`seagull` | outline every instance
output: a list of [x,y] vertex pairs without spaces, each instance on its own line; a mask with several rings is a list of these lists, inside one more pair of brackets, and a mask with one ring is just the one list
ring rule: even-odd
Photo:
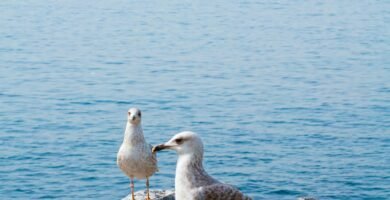
[[175,183],[175,199],[178,200],[250,200],[251,198],[246,196],[233,186],[222,183],[212,177],[204,170],[202,162],[203,158],[203,143],[200,137],[195,133],[187,131],[179,133],[174,136],[166,143],[155,146],[152,151],[155,152],[165,149],[175,150],[178,155],[178,159],[176,168]]
[[152,153],[152,146],[145,141],[141,124],[141,111],[137,108],[132,108],[128,110],[128,118],[126,128],[123,141],[119,149],[117,156],[117,164],[122,171],[129,177],[131,182],[130,185],[132,197],[132,200],[134,200],[134,178],[141,179],[146,179],[147,195],[147,200],[150,200],[149,189],[149,177],[153,175],[158,169],[157,164],[156,154]]

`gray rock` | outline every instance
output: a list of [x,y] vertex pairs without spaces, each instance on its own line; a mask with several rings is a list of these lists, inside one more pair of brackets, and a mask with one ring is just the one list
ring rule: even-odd
[[300,197],[298,198],[296,199],[298,200],[317,200],[313,197]]
[[[150,196],[151,200],[173,200],[175,199],[174,190],[150,190]],[[142,191],[139,191],[135,192],[135,200],[145,200],[147,195],[146,194],[146,190]],[[122,199],[123,200],[131,200],[131,194],[129,194],[129,195]]]
[[[175,200],[174,190],[172,189],[170,190],[151,190],[150,192],[150,196],[151,200]],[[135,192],[135,200],[145,200],[146,198],[146,190],[142,191],[139,191]],[[316,198],[312,197],[300,197],[296,199],[299,200],[317,200]],[[131,200],[131,194],[129,194],[129,195],[122,199],[123,200]]]

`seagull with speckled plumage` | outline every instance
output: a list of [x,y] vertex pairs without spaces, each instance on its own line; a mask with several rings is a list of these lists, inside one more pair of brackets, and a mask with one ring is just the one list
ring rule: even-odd
[[202,162],[203,162],[203,143],[201,139],[197,134],[188,131],[179,133],[174,136],[166,143],[158,145],[153,148],[153,152],[159,151],[165,149],[175,150],[177,152],[178,156],[175,179],[175,199],[178,200],[250,200],[251,198],[246,196],[233,186],[222,183],[212,177],[204,170]]

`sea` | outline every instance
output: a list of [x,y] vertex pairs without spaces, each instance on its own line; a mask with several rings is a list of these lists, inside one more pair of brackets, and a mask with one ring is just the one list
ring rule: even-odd
[[[255,200],[268,199],[293,200],[306,195],[321,200],[389,200],[390,194],[390,0],[331,0],[323,1],[277,0],[273,1],[247,0],[152,0],[146,1],[124,0],[1,0],[0,5],[0,200],[33,199],[91,199],[112,200],[124,198],[130,191],[129,180],[116,165],[116,155],[123,138],[128,108],[139,107],[143,114],[142,123],[146,140],[153,145],[163,143],[180,131],[192,131],[199,134],[205,145],[204,166],[208,173],[221,181],[235,186]],[[164,151],[158,154],[159,171],[150,180],[151,189],[173,189],[177,154],[172,151]],[[136,180],[136,190],[145,190],[145,180]]]

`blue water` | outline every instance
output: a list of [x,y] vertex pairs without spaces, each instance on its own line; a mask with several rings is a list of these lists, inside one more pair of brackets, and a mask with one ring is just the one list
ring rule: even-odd
[[[294,199],[300,196],[313,196],[322,199],[390,199],[390,2],[385,0],[371,1],[261,1],[242,0],[188,1],[184,0],[140,1],[103,0],[67,1],[44,0],[6,1],[0,1],[0,199],[119,199],[129,193],[128,180],[116,166],[116,154],[123,136],[127,108],[136,106],[142,109],[144,130],[147,140],[153,144],[164,142],[177,132],[187,130],[198,132],[205,142],[205,166],[208,172],[220,180],[235,185],[255,199]],[[152,189],[174,188],[175,152],[162,152],[159,156],[160,171],[151,180]],[[136,181],[136,190],[143,190],[145,181]]]

